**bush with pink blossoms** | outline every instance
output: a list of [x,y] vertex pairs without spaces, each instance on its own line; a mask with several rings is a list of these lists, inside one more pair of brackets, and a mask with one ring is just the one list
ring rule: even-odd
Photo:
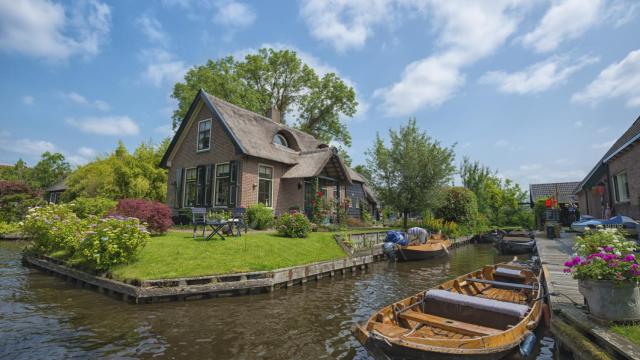
[[627,241],[617,230],[607,229],[587,233],[583,236],[577,238],[575,247],[577,254],[564,264],[566,267],[565,272],[572,273],[574,278],[578,279],[601,280],[620,282],[626,282],[631,281],[636,282],[640,281],[640,266],[635,254],[633,252],[636,248],[635,242]]

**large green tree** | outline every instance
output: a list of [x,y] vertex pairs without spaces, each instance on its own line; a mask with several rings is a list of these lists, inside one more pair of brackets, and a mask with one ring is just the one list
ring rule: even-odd
[[101,197],[116,200],[127,198],[140,198],[160,201],[164,201],[166,195],[167,171],[159,167],[160,160],[168,145],[168,141],[164,140],[160,145],[154,145],[150,143],[141,143],[131,155],[120,141],[114,152],[105,157],[98,158],[94,161],[80,167],[66,178],[68,189],[65,193],[66,200],[70,200],[79,197]]
[[276,107],[280,112],[284,121],[294,113],[297,118],[291,125],[311,134],[325,142],[336,141],[349,146],[352,140],[341,116],[353,116],[356,111],[357,103],[354,89],[348,85],[333,72],[320,76],[310,67],[302,62],[295,52],[290,50],[278,50],[262,48],[256,53],[247,55],[240,61],[231,56],[209,61],[203,65],[195,66],[187,72],[183,82],[176,83],[172,95],[178,102],[178,106],[173,115],[173,126],[175,130],[186,113],[199,89],[203,89],[209,93],[257,113],[266,115],[271,108]]
[[367,166],[372,176],[372,183],[377,193],[385,205],[389,206],[402,213],[404,217],[404,225],[406,229],[408,214],[435,208],[440,190],[451,178],[455,171],[453,149],[443,146],[418,128],[415,119],[410,119],[406,125],[401,126],[399,130],[389,130],[389,137],[390,143],[388,147],[378,134],[373,147],[367,151]]
[[47,151],[47,152],[42,153],[40,161],[35,165],[31,171],[30,178],[37,188],[45,189],[64,179],[71,171],[71,166],[65,159],[63,154],[56,152],[52,153]]

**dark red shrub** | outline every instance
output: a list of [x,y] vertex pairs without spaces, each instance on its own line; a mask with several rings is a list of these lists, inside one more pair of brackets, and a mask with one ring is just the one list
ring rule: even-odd
[[123,216],[138,218],[141,222],[145,222],[149,231],[153,234],[160,234],[164,233],[173,225],[172,218],[172,211],[168,206],[160,202],[140,199],[121,199],[116,206],[115,214]]
[[0,197],[8,195],[20,194],[24,194],[35,195],[35,194],[29,186],[24,183],[15,181],[0,180]]

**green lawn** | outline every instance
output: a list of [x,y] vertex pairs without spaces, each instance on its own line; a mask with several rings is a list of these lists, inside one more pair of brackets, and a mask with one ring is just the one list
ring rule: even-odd
[[254,271],[268,270],[342,258],[347,256],[333,238],[334,233],[324,232],[315,232],[303,239],[295,239],[279,237],[270,232],[250,232],[240,237],[229,236],[223,241],[218,238],[207,241],[201,238],[193,239],[192,233],[173,231],[161,236],[153,237],[141,252],[136,260],[132,264],[118,266],[112,269],[113,276],[118,279],[140,280],[183,277]]
[[614,332],[626,338],[635,344],[640,345],[640,325],[616,325],[609,328]]

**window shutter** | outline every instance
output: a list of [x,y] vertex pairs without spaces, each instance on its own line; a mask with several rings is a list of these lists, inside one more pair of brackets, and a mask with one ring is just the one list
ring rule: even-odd
[[619,187],[618,178],[619,177],[615,176],[613,178],[614,183],[614,187],[615,201],[618,202],[620,201],[620,194]]
[[230,161],[229,169],[230,173],[229,178],[229,203],[228,201],[229,207],[236,207],[237,199],[237,190],[238,174],[239,170],[238,161],[234,161]]
[[207,184],[206,177],[206,167],[202,166],[198,166],[197,169],[197,191],[197,197],[196,202],[197,206],[202,206],[204,205],[205,193],[206,189],[205,188],[206,182]]
[[205,198],[204,203],[206,207],[211,207],[212,205],[213,180],[214,178],[214,165],[209,165],[207,166],[206,177],[206,185]]
[[175,201],[174,207],[177,208],[181,208],[182,206],[183,183],[183,178],[184,168],[180,168],[176,170],[176,174]]

